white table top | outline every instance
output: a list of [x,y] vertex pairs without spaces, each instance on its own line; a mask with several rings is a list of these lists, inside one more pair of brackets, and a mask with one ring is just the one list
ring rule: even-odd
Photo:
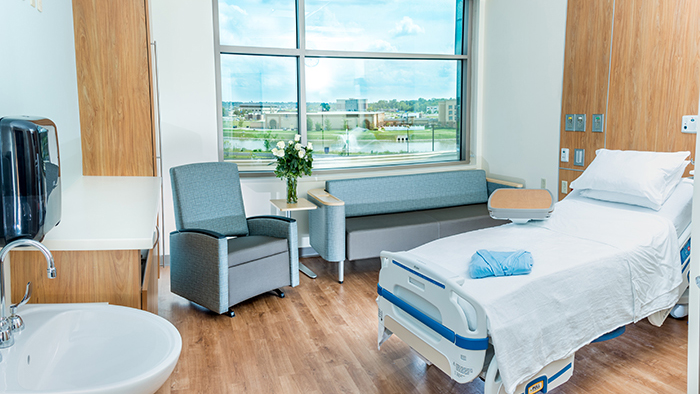
[[85,176],[80,178],[67,188],[62,189],[62,211],[60,224],[45,235],[43,244],[52,251],[103,250],[120,250],[151,249],[157,236],[155,229],[160,202],[160,177],[109,177]]

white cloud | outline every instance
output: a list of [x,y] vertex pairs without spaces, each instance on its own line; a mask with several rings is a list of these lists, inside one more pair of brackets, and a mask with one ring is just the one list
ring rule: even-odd
[[365,49],[366,51],[383,52],[398,52],[398,50],[395,46],[388,42],[380,39],[376,39],[369,43],[369,44]]
[[394,28],[389,31],[394,37],[419,34],[425,32],[425,29],[414,23],[414,22],[409,16],[404,16],[402,20],[396,24]]

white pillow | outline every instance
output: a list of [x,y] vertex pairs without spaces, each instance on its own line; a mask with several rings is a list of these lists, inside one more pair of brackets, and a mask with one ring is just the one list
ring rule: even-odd
[[580,177],[571,183],[571,188],[580,190],[583,196],[604,200],[643,206],[658,210],[670,195],[680,181],[686,167],[689,162],[685,160],[691,152],[678,152],[672,153],[662,152],[618,151],[601,149],[596,152],[597,156]]
[[629,205],[639,206],[656,210],[660,210],[661,206],[653,203],[646,198],[633,195],[615,192],[591,189],[583,189],[579,191],[581,196],[593,199],[611,202],[623,203]]

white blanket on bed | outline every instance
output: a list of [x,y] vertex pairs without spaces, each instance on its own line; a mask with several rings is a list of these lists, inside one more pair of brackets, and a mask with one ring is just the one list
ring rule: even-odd
[[[672,307],[677,300],[681,279],[678,237],[672,221],[654,214],[619,208],[582,198],[568,198],[557,204],[550,220],[522,225],[511,224],[457,235],[435,241],[410,251],[421,259],[438,264],[451,271],[466,278],[463,288],[466,293],[480,302],[489,320],[489,331],[506,391],[512,394],[517,385],[530,379],[543,367],[553,361],[565,358],[600,336],[628,323],[635,322],[657,311]],[[477,249],[500,250],[524,249],[532,253],[534,264],[530,275],[469,279],[468,266],[471,256]]]

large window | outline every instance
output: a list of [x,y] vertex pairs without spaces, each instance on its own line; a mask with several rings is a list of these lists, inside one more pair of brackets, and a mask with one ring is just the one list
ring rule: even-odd
[[469,139],[465,99],[468,95],[468,43],[465,22],[469,13],[469,2],[461,0],[368,1],[364,0],[323,1],[313,0],[213,0],[218,10],[218,59],[222,148],[224,160],[235,160],[244,169],[263,169],[274,160],[271,150],[279,140],[291,140],[295,134],[301,134],[303,142],[313,142],[316,168],[340,168],[469,160]]

